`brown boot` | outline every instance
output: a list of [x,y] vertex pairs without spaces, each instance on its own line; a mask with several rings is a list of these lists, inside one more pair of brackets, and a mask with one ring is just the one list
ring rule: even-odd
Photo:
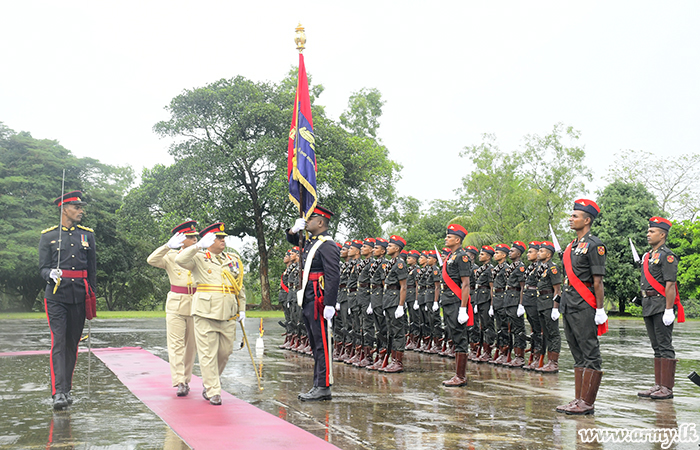
[[504,364],[507,360],[509,352],[509,347],[507,346],[501,346],[498,350],[498,357],[494,356],[494,360],[490,362],[496,365],[500,365]]
[[410,334],[409,334],[407,338],[407,343],[405,349],[406,350],[415,350],[417,345],[416,339],[416,335]]
[[352,365],[354,366],[362,368],[372,365],[374,361],[372,357],[374,348],[369,346],[364,346],[363,353],[363,358],[358,362]]
[[558,360],[559,352],[550,352],[547,353],[548,360],[547,364],[540,368],[535,369],[536,371],[546,373],[558,373]]
[[285,334],[285,339],[283,343],[278,347],[281,349],[287,349],[289,344],[290,338],[291,340],[291,335],[289,334]]
[[583,375],[584,368],[580,367],[574,367],[575,379],[575,398],[570,402],[566,405],[558,406],[555,411],[562,412],[566,412],[566,410],[576,404],[581,398],[581,390]]
[[300,351],[305,354],[310,355],[312,354],[312,350],[308,336],[305,336],[304,339],[304,346]]
[[345,363],[354,356],[354,346],[350,343],[346,344],[343,344],[343,347],[341,355],[340,360]]
[[535,350],[530,356],[529,363],[521,367],[525,370],[535,370],[535,369],[539,363],[540,357],[540,352]]
[[387,361],[389,356],[386,349],[381,349],[379,351],[377,359],[373,364],[366,367],[369,370],[376,370],[380,369],[383,365],[383,364],[386,359]]
[[490,363],[492,359],[492,348],[490,344],[484,343],[483,346],[482,354],[481,355],[477,361],[479,363]]
[[454,377],[449,380],[443,382],[442,384],[447,387],[458,387],[467,385],[466,373],[467,357],[467,353],[461,352],[456,352],[456,373]]
[[585,415],[594,413],[594,405],[601,381],[603,373],[604,372],[586,368],[583,372],[581,384],[581,399],[573,405],[565,409],[564,412],[569,415]]
[[445,353],[445,356],[449,358],[453,358],[454,359],[456,355],[456,347],[453,341],[451,340],[449,341],[448,342],[447,349]]
[[349,364],[353,365],[358,362],[361,361],[362,357],[362,346],[357,344],[354,348],[352,357],[345,361],[346,364]]
[[[384,365],[378,369],[379,372],[383,372],[389,367],[392,365],[395,359],[395,353],[397,353],[393,350],[391,350],[390,354],[390,358],[388,355],[386,358],[386,364],[382,364]],[[389,360],[391,360],[391,363],[389,363]]]
[[473,361],[477,358],[478,358],[478,350],[479,344],[477,343],[470,343],[470,350],[468,354],[468,360]]
[[651,394],[657,391],[661,388],[660,384],[661,376],[661,358],[654,358],[655,385],[651,388],[647,390],[636,393],[640,397],[649,398]]
[[507,364],[508,366],[517,368],[522,367],[525,365],[525,361],[524,356],[525,349],[521,348],[515,348],[514,350],[515,358],[512,359],[510,363]]
[[426,353],[430,350],[431,346],[431,337],[429,336],[425,336],[424,335],[422,344],[419,351]]
[[432,345],[426,352],[426,353],[433,354],[437,354],[441,351],[443,339],[434,337],[432,340]]
[[392,356],[393,360],[391,364],[383,370],[386,373],[399,373],[404,371],[403,360],[404,351],[394,351]]
[[660,379],[659,381],[660,389],[650,394],[649,398],[657,400],[673,398],[673,389],[675,381],[675,375],[677,359],[663,358],[658,358],[661,360],[660,365]]

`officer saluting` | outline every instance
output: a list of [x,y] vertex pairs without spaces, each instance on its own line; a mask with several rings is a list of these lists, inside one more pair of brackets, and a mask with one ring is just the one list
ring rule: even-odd
[[675,352],[672,343],[672,335],[675,318],[674,306],[678,306],[678,322],[684,322],[684,312],[678,296],[676,282],[678,267],[678,257],[665,245],[672,223],[666,219],[659,217],[651,217],[646,238],[652,249],[644,255],[642,262],[641,288],[642,300],[642,312],[647,331],[654,353],[655,385],[648,390],[639,392],[637,396],[655,399],[672,399],[676,365]]
[[302,290],[302,303],[303,317],[314,358],[314,386],[309,392],[299,394],[298,398],[303,401],[331,400],[330,377],[328,370],[332,356],[332,349],[328,347],[328,332],[326,320],[332,319],[335,314],[335,306],[339,289],[340,267],[339,249],[328,233],[329,222],[333,214],[330,210],[317,205],[310,216],[308,222],[304,218],[297,219],[293,227],[287,231],[287,240],[294,245],[299,245],[299,237],[297,233],[305,228],[312,235],[303,248],[301,265],[304,271]]
[[71,191],[54,200],[55,204],[61,208],[61,227],[56,226],[43,230],[39,245],[40,275],[48,282],[45,291],[45,304],[51,335],[50,373],[54,409],[63,409],[73,402],[71,395],[72,377],[77,359],[77,349],[84,326],[85,319],[91,320],[95,315],[96,259],[95,240],[92,229],[79,225],[83,215],[83,208],[87,203],[82,200],[82,193],[78,191]]

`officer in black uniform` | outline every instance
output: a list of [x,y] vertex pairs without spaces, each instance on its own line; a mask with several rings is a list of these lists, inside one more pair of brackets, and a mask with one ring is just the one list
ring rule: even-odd
[[474,273],[476,280],[474,296],[474,300],[476,305],[475,314],[479,316],[479,325],[480,329],[479,334],[471,337],[471,342],[481,346],[481,353],[474,361],[480,363],[492,361],[492,349],[496,342],[496,334],[493,316],[492,296],[493,280],[493,266],[490,261],[494,255],[495,251],[491,246],[486,245],[481,247],[479,255],[479,261],[481,264]]
[[370,370],[378,370],[384,368],[388,365],[389,354],[387,348],[388,340],[388,336],[386,320],[383,309],[384,278],[386,277],[386,270],[388,261],[385,257],[387,247],[389,242],[382,237],[376,238],[373,252],[374,260],[369,270],[370,280],[370,298],[371,302],[366,313],[373,315],[378,355],[377,361],[372,365],[366,368]]
[[407,242],[402,237],[392,234],[387,247],[387,253],[390,258],[386,268],[386,275],[384,280],[383,309],[387,324],[388,340],[388,347],[391,352],[391,364],[378,370],[388,373],[398,373],[404,371],[403,360],[406,338],[405,305],[407,292],[406,281],[408,274],[408,269],[405,262],[399,254]]
[[527,257],[529,264],[525,270],[525,282],[523,290],[523,305],[525,309],[527,319],[531,329],[530,342],[530,356],[528,364],[524,365],[522,369],[529,370],[533,370],[539,366],[540,355],[542,354],[542,329],[537,308],[537,291],[538,277],[536,273],[539,265],[538,260],[538,253],[540,246],[540,241],[529,241],[528,246]]
[[497,346],[499,354],[492,362],[494,364],[506,364],[510,358],[510,337],[505,305],[505,290],[509,273],[509,266],[507,258],[510,248],[507,244],[498,244],[495,248],[494,260],[498,263],[492,270],[493,276],[493,315],[495,319],[495,325],[497,332]]
[[509,256],[512,262],[509,268],[506,286],[506,313],[513,342],[513,347],[514,357],[507,365],[511,367],[521,367],[525,364],[524,356],[526,344],[524,316],[525,312],[525,308],[522,304],[523,299],[522,295],[525,282],[525,266],[520,259],[526,248],[525,244],[520,241],[514,241],[510,249]]
[[47,283],[45,290],[45,309],[47,313],[51,336],[50,373],[54,409],[63,409],[74,402],[71,395],[73,373],[77,359],[77,350],[86,319],[91,320],[95,315],[96,259],[95,238],[92,229],[79,225],[83,215],[83,208],[87,203],[82,200],[83,194],[79,191],[72,191],[54,200],[55,205],[62,207],[61,227],[56,226],[43,230],[39,246],[39,257],[40,275]]
[[472,272],[471,261],[462,247],[462,242],[467,234],[467,230],[459,224],[449,224],[446,233],[445,244],[451,251],[444,263],[442,274],[442,286],[440,299],[442,306],[446,325],[455,347],[456,373],[454,377],[449,380],[443,381],[443,385],[449,387],[459,387],[467,384],[466,374],[467,354],[469,347],[469,338],[467,328],[469,319],[470,279]]
[[420,352],[424,352],[430,349],[430,342],[429,321],[427,313],[426,292],[428,282],[427,278],[429,270],[428,262],[429,258],[429,251],[422,251],[418,259],[418,265],[420,266],[416,275],[416,282],[417,286],[416,295],[416,303],[413,307],[418,313],[418,332],[417,343],[415,351]]
[[367,367],[375,363],[374,358],[375,350],[374,346],[375,342],[374,333],[375,335],[374,319],[373,315],[367,311],[371,304],[370,281],[370,270],[374,261],[372,255],[376,241],[375,238],[365,238],[360,251],[363,258],[356,267],[356,271],[358,271],[358,281],[357,302],[360,316],[361,332],[360,338],[362,342],[365,352],[364,358],[360,362],[352,364],[358,367]]
[[674,307],[678,308],[679,323],[685,320],[680,302],[677,298],[677,290],[676,281],[678,269],[678,257],[670,250],[666,244],[668,234],[672,225],[669,220],[659,217],[652,217],[649,221],[649,225],[647,233],[647,240],[652,249],[643,256],[641,277],[642,311],[648,335],[654,352],[655,384],[652,388],[638,393],[639,396],[655,399],[668,399],[673,398],[673,392],[675,373],[677,360],[672,342],[672,337],[674,322],[676,318]]
[[347,354],[351,359],[355,354],[354,345],[345,333],[348,316],[347,312],[348,306],[348,299],[347,284],[349,276],[348,252],[351,242],[346,240],[340,248],[340,276],[338,298],[336,305],[337,315],[333,322],[334,334],[334,349],[333,356],[336,361],[340,360],[341,353]]
[[[468,359],[472,361],[479,356],[478,352],[480,345],[480,328],[478,320],[480,316],[475,312],[478,310],[474,294],[476,289],[476,278],[475,274],[479,267],[476,263],[475,260],[479,253],[475,246],[466,246],[464,249],[468,256],[472,267],[472,274],[470,277],[470,288],[472,309],[474,312],[473,325],[468,327],[468,333],[470,341],[470,350],[468,354]],[[477,340],[473,341],[475,334]]]
[[303,401],[331,400],[329,365],[333,350],[328,347],[327,320],[334,318],[339,285],[339,275],[340,264],[339,249],[328,233],[329,222],[334,213],[324,207],[316,206],[308,220],[298,219],[292,228],[286,231],[287,240],[294,245],[299,245],[299,237],[297,233],[305,228],[311,236],[305,244],[301,260],[302,270],[306,268],[306,262],[312,249],[315,248],[315,253],[311,258],[307,284],[303,286],[302,303],[303,317],[314,359],[314,386],[309,392],[299,394],[298,398]]
[[293,334],[289,346],[289,350],[301,352],[307,345],[301,310],[297,302],[297,291],[301,288],[300,274],[301,270],[299,264],[300,250],[298,246],[294,246],[290,255],[290,261],[288,280],[289,291],[287,298],[287,303],[290,310],[290,314],[292,325]]
[[536,274],[538,278],[537,285],[537,308],[543,332],[542,357],[546,353],[548,361],[545,365],[533,368],[537,371],[547,373],[558,373],[558,362],[561,346],[561,340],[559,328],[559,311],[553,306],[559,301],[561,292],[562,275],[560,270],[552,260],[555,249],[554,245],[548,241],[542,241],[538,252],[539,264]]
[[289,267],[291,263],[290,258],[291,250],[287,250],[283,259],[283,263],[285,264],[285,269],[281,275],[279,292],[278,295],[278,303],[282,306],[285,319],[284,324],[280,323],[285,329],[285,340],[278,348],[287,349],[291,340],[292,333],[291,330],[291,324],[290,309],[287,300],[289,289]]
[[406,344],[406,350],[415,350],[419,342],[420,313],[417,301],[417,277],[420,267],[417,263],[421,253],[416,250],[409,250],[406,260],[408,267],[406,306],[406,310],[409,315],[408,340]]
[[567,279],[563,291],[559,309],[563,317],[566,338],[574,360],[574,369],[579,368],[580,380],[575,377],[577,398],[568,404],[558,407],[557,411],[575,415],[590,414],[594,413],[594,404],[603,374],[598,336],[607,330],[607,316],[604,309],[604,293],[603,278],[605,274],[606,248],[602,241],[590,232],[591,225],[601,210],[596,203],[587,199],[579,199],[574,202],[573,211],[569,219],[569,227],[576,232],[576,239],[565,249],[563,259],[565,272]]
[[360,240],[352,240],[348,249],[348,258],[346,270],[348,271],[346,288],[348,297],[347,314],[348,318],[345,331],[347,342],[354,346],[354,356],[349,359],[346,351],[345,359],[341,358],[345,363],[352,364],[359,363],[364,357],[360,321],[361,312],[358,307],[357,300],[357,295],[358,275],[357,266],[360,261],[360,252],[363,242]]

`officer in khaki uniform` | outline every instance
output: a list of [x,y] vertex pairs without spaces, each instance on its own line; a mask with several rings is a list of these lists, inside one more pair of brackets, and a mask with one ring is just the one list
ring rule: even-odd
[[[232,319],[236,318],[240,322],[245,320],[245,309],[246,303],[242,264],[237,256],[223,252],[226,246],[225,239],[224,224],[220,222],[211,225],[200,232],[201,239],[198,243],[180,252],[174,261],[183,267],[192,271],[192,275],[197,286],[197,290],[193,297],[192,314],[194,318],[196,341],[204,387],[203,397],[213,405],[221,405],[221,393],[220,377],[232,351],[236,332],[236,322]],[[208,250],[200,253],[199,248]]]
[[172,385],[177,388],[177,396],[186,396],[190,391],[189,385],[196,354],[196,345],[194,333],[194,323],[191,313],[192,297],[196,288],[190,271],[176,264],[175,259],[179,248],[187,248],[197,243],[196,221],[187,221],[172,229],[172,236],[166,244],[158,248],[147,258],[147,262],[154,267],[165,269],[170,280],[171,288],[166,301],[166,329]]

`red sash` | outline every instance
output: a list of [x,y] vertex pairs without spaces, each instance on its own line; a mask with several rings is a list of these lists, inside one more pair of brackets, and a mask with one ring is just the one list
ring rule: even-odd
[[[571,248],[573,241],[567,247],[564,253],[563,262],[564,262],[566,274],[569,281],[576,291],[592,308],[597,309],[597,305],[595,296],[575,274],[572,267],[571,258]],[[608,331],[608,321],[606,320],[603,324],[597,325],[597,335],[600,336],[604,334]]]
[[[642,266],[644,275],[646,279],[654,290],[655,290],[665,298],[666,294],[665,291],[665,287],[660,284],[656,279],[651,276],[649,269],[648,263],[649,257],[649,253],[644,254],[644,258]],[[678,306],[678,322],[681,323],[685,322],[684,309],[680,302],[680,300],[677,283],[676,284],[676,296],[674,301],[674,305]]]
[[314,295],[314,319],[319,321],[319,317],[323,318],[324,300],[324,292],[323,288],[320,284],[320,279],[325,274],[322,272],[317,272],[315,273],[310,273],[308,279],[312,282],[312,286]]
[[[442,269],[442,278],[444,282],[457,297],[461,300],[462,296],[462,292],[460,287],[448,276],[446,268],[447,266],[447,260],[445,260]],[[474,315],[472,305],[469,297],[467,304],[468,317],[467,326],[474,326]]]
[[289,287],[284,284],[283,279],[284,273],[281,277],[280,286],[284,291],[288,293],[289,291]]

